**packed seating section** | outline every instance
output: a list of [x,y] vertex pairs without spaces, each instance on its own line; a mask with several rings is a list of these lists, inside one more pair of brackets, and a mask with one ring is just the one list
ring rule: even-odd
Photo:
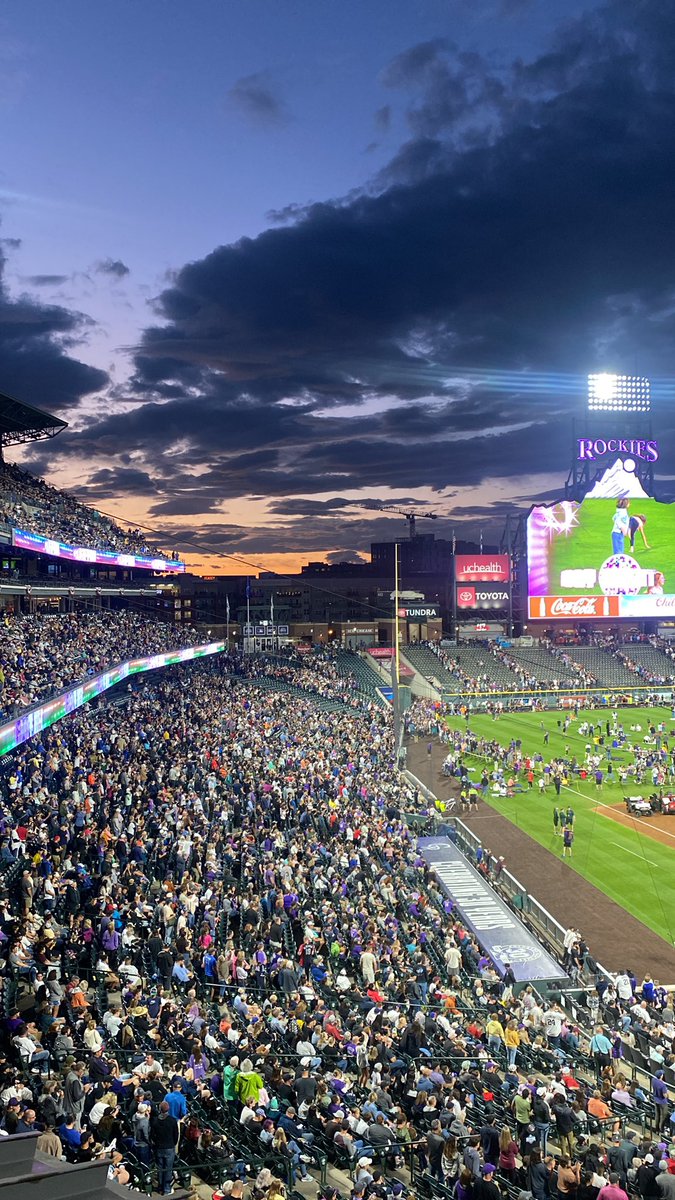
[[0,462],[0,523],[57,540],[69,545],[84,546],[102,551],[122,552],[166,557],[163,552],[149,545],[146,534],[140,529],[129,528],[125,531],[111,518],[81,503],[67,493],[48,484],[43,480],[9,463]]
[[[131,1185],[141,1189],[199,1178],[232,1194],[275,1199],[279,1177],[291,1191],[307,1173],[325,1195],[329,1165],[349,1173],[354,1196],[392,1197],[409,1190],[443,1198],[489,1200],[493,1175],[504,1195],[562,1193],[567,1179],[564,1151],[573,1152],[586,1200],[596,1200],[609,1171],[646,1200],[656,1175],[675,1171],[675,1153],[669,1153],[675,1030],[670,996],[652,980],[590,977],[591,953],[574,934],[565,961],[584,985],[570,999],[519,992],[497,974],[418,854],[407,814],[431,821],[424,799],[395,769],[389,715],[355,687],[323,651],[300,662],[227,659],[172,670],[127,694],[120,708],[87,709],[53,727],[0,763],[0,952],[3,962],[0,1127],[4,1134],[42,1128],[41,1141],[74,1162],[113,1145]],[[162,1155],[174,1118],[181,1120],[177,1154]]]

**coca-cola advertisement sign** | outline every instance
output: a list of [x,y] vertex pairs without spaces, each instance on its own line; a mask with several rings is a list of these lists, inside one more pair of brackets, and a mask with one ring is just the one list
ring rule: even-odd
[[488,555],[484,554],[470,555],[457,554],[455,558],[455,580],[457,584],[462,583],[498,582],[507,583],[510,578],[509,556],[505,554],[496,554]]
[[542,596],[529,598],[529,616],[531,620],[543,619],[572,620],[593,620],[601,618],[616,618],[621,615],[620,606],[621,597],[611,596],[579,595],[575,596]]

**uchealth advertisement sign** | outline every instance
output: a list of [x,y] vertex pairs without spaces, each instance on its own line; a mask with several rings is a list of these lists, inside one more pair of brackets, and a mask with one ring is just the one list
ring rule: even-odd
[[456,587],[457,609],[498,608],[503,607],[509,603],[509,585],[461,584]]
[[483,555],[458,555],[454,557],[456,583],[495,582],[507,583],[510,578],[510,571],[509,556],[504,554]]
[[448,838],[419,838],[416,846],[438,879],[445,894],[452,900],[464,923],[475,936],[480,946],[493,961],[498,972],[503,976],[507,962],[511,966],[517,981],[526,984],[542,981],[566,979],[563,970],[543,948],[534,936],[501,899],[478,871],[473,868],[455,844]]

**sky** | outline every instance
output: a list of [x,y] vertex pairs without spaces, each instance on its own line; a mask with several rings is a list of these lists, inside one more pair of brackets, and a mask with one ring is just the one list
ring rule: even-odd
[[606,370],[648,375],[654,380],[653,426],[662,444],[657,495],[675,497],[675,75],[675,10],[667,0],[618,0],[605,4],[552,0],[203,0],[117,0],[93,5],[82,0],[5,0],[0,15],[0,390],[65,418],[70,428],[54,440],[7,455],[105,512],[142,524],[208,571],[293,570],[309,559],[359,559],[373,540],[405,535],[403,519],[374,511],[382,504],[437,512],[436,536],[497,538],[507,512],[558,496],[569,466],[573,412],[582,403],[586,372]]

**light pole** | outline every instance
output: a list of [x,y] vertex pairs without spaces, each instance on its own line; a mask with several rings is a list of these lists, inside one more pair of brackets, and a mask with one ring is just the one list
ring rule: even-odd
[[392,659],[392,691],[394,744],[395,764],[399,764],[402,739],[402,730],[399,683],[400,677],[399,617],[399,546],[397,541],[394,546],[395,585],[394,592],[395,615],[394,620],[394,653]]

